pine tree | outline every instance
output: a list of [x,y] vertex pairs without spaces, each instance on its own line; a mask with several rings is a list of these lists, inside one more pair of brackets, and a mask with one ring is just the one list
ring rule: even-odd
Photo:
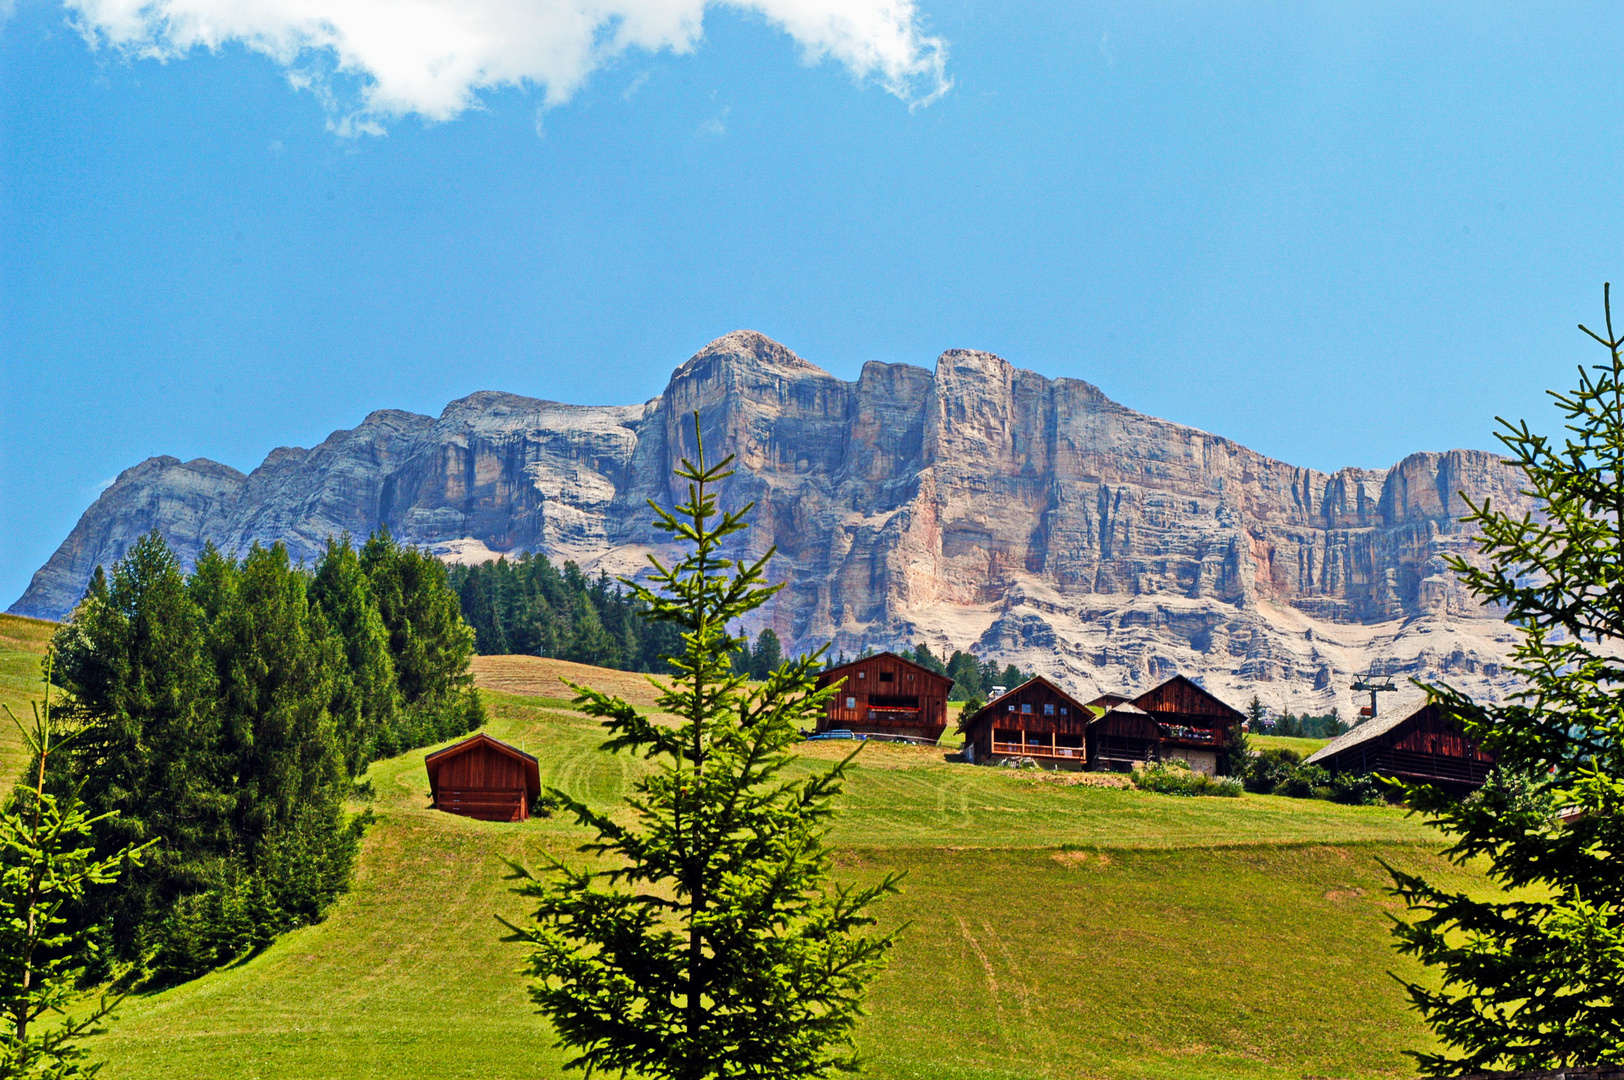
[[780,667],[783,661],[782,645],[775,631],[771,627],[761,629],[757,637],[751,660],[751,675],[758,680],[764,680]]
[[469,660],[474,653],[474,634],[462,618],[460,597],[451,589],[445,565],[428,553],[396,544],[386,529],[379,530],[363,547],[359,555],[389,639],[403,710],[404,743],[416,746],[461,734],[483,723],[483,709],[473,688]]
[[65,798],[81,783],[101,856],[160,837],[166,842],[141,866],[124,875],[115,887],[93,886],[81,909],[84,923],[105,925],[116,960],[137,959],[146,931],[185,889],[197,886],[197,852],[223,853],[232,846],[232,796],[228,764],[220,749],[222,729],[217,682],[207,636],[207,615],[192,593],[215,597],[233,587],[219,553],[206,551],[191,589],[164,538],[154,531],[138,539],[109,575],[99,575],[67,623],[54,635],[51,649],[57,682],[72,693],[63,710],[76,735],[63,754],[72,761],[56,776],[47,776],[56,797]]
[[343,654],[341,662],[333,665],[333,692],[329,710],[338,731],[346,768],[350,776],[359,776],[373,756],[383,736],[396,722],[400,702],[393,662],[389,649],[389,638],[357,554],[347,534],[339,540],[329,539],[326,550],[316,565],[309,586],[310,606],[322,616]]
[[1524,686],[1503,704],[1477,702],[1447,686],[1429,687],[1429,697],[1497,760],[1497,775],[1472,799],[1427,785],[1406,786],[1405,797],[1451,839],[1444,853],[1458,864],[1480,859],[1506,892],[1496,896],[1469,895],[1394,869],[1395,889],[1414,917],[1395,926],[1399,949],[1434,967],[1439,978],[1405,983],[1409,996],[1450,1054],[1416,1054],[1425,1072],[1435,1075],[1624,1064],[1624,877],[1617,862],[1624,840],[1624,624],[1624,342],[1613,331],[1608,289],[1606,338],[1580,327],[1610,350],[1610,363],[1580,371],[1577,391],[1551,394],[1566,418],[1566,434],[1556,441],[1503,421],[1502,440],[1543,512],[1517,515],[1469,502],[1486,568],[1453,559],[1453,569],[1481,600],[1502,605],[1520,637],[1508,669]]
[[45,700],[34,706],[33,726],[23,726],[6,706],[5,713],[21,731],[33,761],[33,783],[15,790],[0,813],[0,1080],[64,1080],[95,1075],[100,1066],[89,1062],[83,1040],[100,1032],[119,1001],[102,998],[77,1017],[66,1012],[80,996],[75,986],[84,971],[83,958],[94,953],[93,935],[69,925],[69,912],[90,887],[111,885],[125,868],[139,866],[153,841],[98,857],[92,832],[117,813],[88,815],[77,786],[61,796],[47,789],[46,780],[53,753],[62,745],[53,731],[50,709],[50,659],[45,666]]
[[848,762],[798,781],[786,776],[800,726],[812,724],[832,691],[814,689],[822,651],[783,664],[752,689],[730,661],[742,640],[726,628],[774,594],[763,573],[771,552],[755,563],[729,561],[719,550],[726,538],[744,529],[750,507],[718,516],[712,487],[728,476],[732,459],[708,467],[700,445],[697,465],[684,460],[676,475],[688,482],[688,500],[673,513],[657,508],[656,526],[692,546],[686,558],[668,568],[654,560],[653,590],[628,582],[655,620],[681,628],[683,652],[671,661],[676,674],[658,706],[681,721],[674,729],[655,724],[621,700],[581,687],[577,699],[610,733],[605,750],[641,754],[656,764],[627,802],[634,825],[556,792],[552,796],[598,835],[581,850],[613,865],[570,868],[554,861],[546,882],[515,866],[516,891],[538,904],[532,919],[506,939],[528,945],[533,999],[573,1055],[566,1067],[680,1080],[822,1077],[853,1064],[850,1043],[863,992],[891,945],[891,937],[868,935],[870,903],[896,888],[892,877],[866,889],[829,888],[825,834]]

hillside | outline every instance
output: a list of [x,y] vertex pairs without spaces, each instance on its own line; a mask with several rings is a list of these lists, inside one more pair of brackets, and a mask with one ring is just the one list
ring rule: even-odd
[[1514,511],[1527,505],[1515,473],[1488,452],[1427,450],[1385,469],[1344,469],[1328,475],[1270,459],[1222,437],[1132,411],[1081,380],[1048,378],[988,353],[951,349],[926,368],[871,362],[854,383],[838,379],[760,334],[743,330],[719,338],[675,370],[662,396],[640,405],[579,406],[486,391],[449,404],[438,418],[384,409],[312,448],[279,447],[248,475],[216,462],[155,457],[126,469],[86,512],[11,610],[58,618],[77,600],[96,565],[113,563],[140,534],[158,528],[187,562],[210,540],[229,552],[282,540],[296,557],[313,557],[328,537],[388,527],[398,538],[465,562],[530,551],[616,574],[638,574],[669,539],[651,528],[646,500],[669,503],[673,464],[694,451],[692,417],[698,412],[711,455],[737,454],[740,469],[721,494],[725,506],[756,503],[749,553],[779,548],[774,570],[789,586],[747,625],[752,634],[769,622],[792,652],[831,640],[844,652],[924,641],[943,656],[960,648],[1068,681],[1082,695],[1149,687],[1175,669],[1219,692],[1301,712],[1348,706],[1348,677],[1373,665],[1391,674],[1443,678],[1470,691],[1503,692],[1504,626],[1456,584],[1443,558],[1474,555],[1460,492]]
[[[1410,970],[1391,953],[1378,857],[1459,879],[1431,853],[1435,841],[1397,811],[1251,796],[1234,800],[1188,800],[946,763],[938,751],[877,744],[864,749],[836,833],[841,874],[861,880],[894,868],[908,871],[904,894],[886,906],[885,919],[911,922],[890,969],[876,985],[860,1038],[874,1078],[968,1080],[1040,1077],[1204,1078],[1407,1077],[1402,1051],[1426,1041],[1385,970]],[[261,957],[173,990],[130,1000],[99,1047],[110,1079],[250,1077],[509,1078],[555,1075],[560,1058],[541,1023],[528,1012],[514,951],[500,942],[493,914],[522,914],[500,879],[503,857],[567,856],[582,834],[557,818],[519,825],[480,823],[428,810],[421,751],[373,766],[375,824],[368,834],[355,887],[323,924],[290,934]],[[488,690],[492,733],[537,753],[547,782],[603,807],[615,803],[636,766],[598,754],[596,726],[556,701],[555,674],[586,675],[638,692],[639,678],[525,658],[517,665],[483,659],[480,677],[526,694]],[[827,745],[807,748],[807,767],[839,751]]]

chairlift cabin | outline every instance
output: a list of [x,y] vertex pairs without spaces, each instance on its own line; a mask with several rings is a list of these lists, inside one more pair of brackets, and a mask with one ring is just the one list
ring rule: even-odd
[[535,757],[480,732],[460,742],[426,756],[425,763],[429,779],[433,807],[451,813],[489,821],[525,821],[540,792],[538,761]]
[[822,671],[816,679],[819,689],[841,683],[838,693],[829,700],[817,728],[818,732],[844,728],[855,733],[886,735],[935,743],[939,740],[947,724],[947,699],[955,680],[890,652],[883,652]]

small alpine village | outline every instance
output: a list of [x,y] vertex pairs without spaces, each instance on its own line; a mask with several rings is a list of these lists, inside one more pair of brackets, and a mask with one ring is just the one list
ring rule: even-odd
[[[189,567],[156,530],[96,574],[64,622],[3,617],[5,707],[22,738],[5,749],[17,785],[1,816],[3,1077],[399,1076],[875,1077],[1486,1077],[1617,1078],[1624,1063],[1616,922],[1623,721],[1610,642],[1624,632],[1613,556],[1592,527],[1624,461],[1624,411],[1599,409],[1577,424],[1615,456],[1602,464],[1508,439],[1532,490],[1585,492],[1551,500],[1544,526],[1476,511],[1488,566],[1458,560],[1454,571],[1521,634],[1511,661],[1528,689],[1499,702],[1371,671],[1350,683],[1355,723],[1225,700],[1185,674],[1085,700],[1059,678],[928,646],[787,656],[770,624],[745,634],[778,594],[771,561],[733,556],[753,510],[718,497],[735,461],[709,461],[696,413],[693,456],[676,469],[688,498],[650,513],[678,542],[637,578],[596,578],[537,554],[454,567],[381,531],[359,546],[339,536],[307,567],[278,543],[231,556],[211,546]],[[1576,399],[1616,401],[1624,380],[1624,342],[1612,342],[1612,367]]]

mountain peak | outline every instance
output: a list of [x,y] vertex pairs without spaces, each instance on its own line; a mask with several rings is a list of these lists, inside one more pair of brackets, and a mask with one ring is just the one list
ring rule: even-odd
[[756,330],[739,329],[713,340],[695,354],[677,370],[674,377],[689,373],[711,361],[719,359],[741,361],[749,366],[769,369],[785,375],[829,374],[801,358],[790,349]]

